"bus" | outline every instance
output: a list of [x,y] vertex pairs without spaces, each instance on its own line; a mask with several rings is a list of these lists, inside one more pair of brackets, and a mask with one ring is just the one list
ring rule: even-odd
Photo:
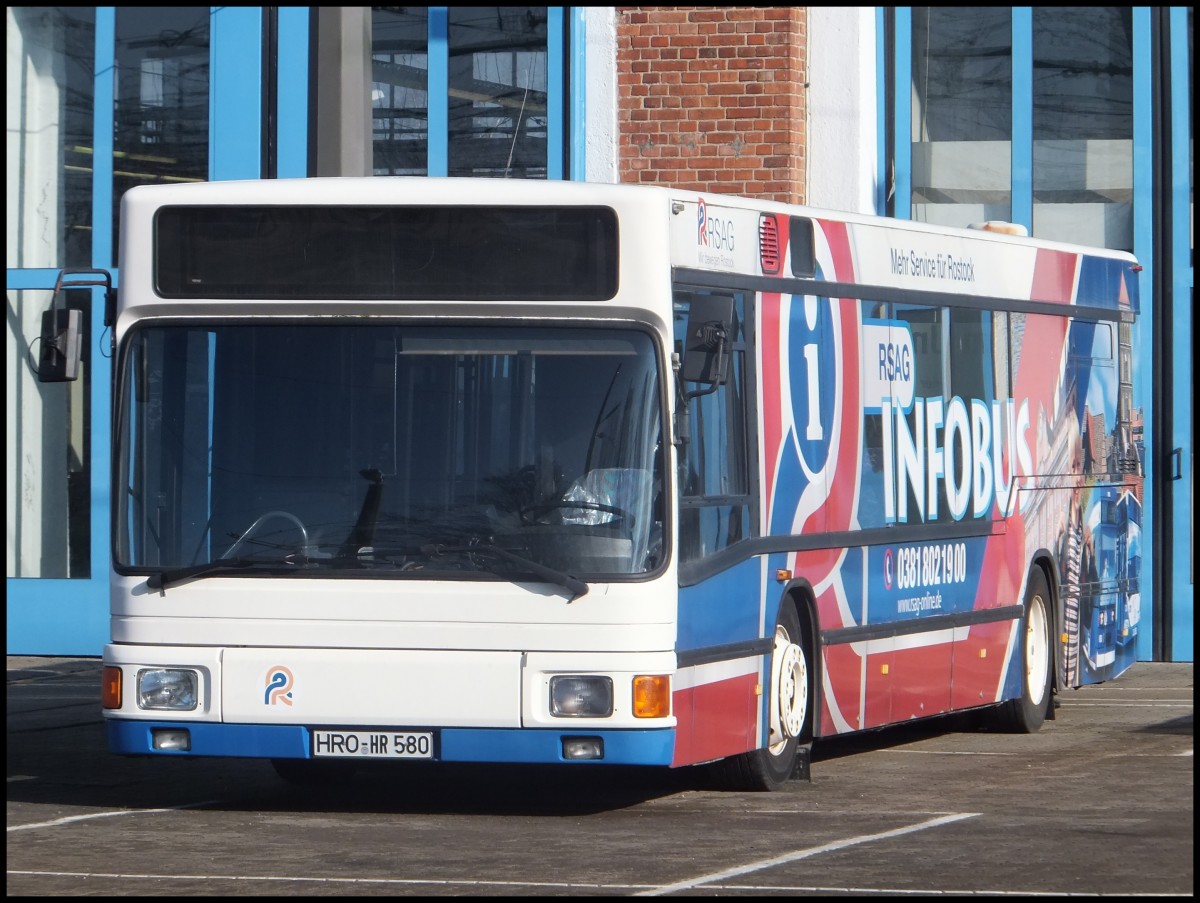
[[[235,181],[131,188],[121,202],[118,287],[106,299],[114,361],[111,640],[103,649],[103,705],[109,750],[131,756],[262,758],[289,781],[329,781],[372,761],[694,767],[729,789],[770,791],[797,775],[814,741],[968,709],[1010,732],[1037,732],[1061,691],[1118,675],[1134,661],[1134,644],[1107,639],[1103,661],[1094,655],[1096,601],[1130,612],[1140,557],[1107,567],[1135,520],[1108,514],[1111,498],[1141,498],[1127,358],[1118,353],[1138,312],[1138,262],[1126,253],[1033,240],[1002,224],[964,230],[658,186],[402,177]],[[41,345],[46,380],[71,378],[79,327],[52,301]]]

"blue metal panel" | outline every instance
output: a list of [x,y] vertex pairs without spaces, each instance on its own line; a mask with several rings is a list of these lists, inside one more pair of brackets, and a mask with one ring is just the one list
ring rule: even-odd
[[279,7],[278,11],[277,68],[277,177],[282,178],[301,178],[308,176],[309,53],[309,29],[310,7]]
[[898,6],[895,10],[894,113],[895,135],[893,183],[895,209],[894,214],[897,219],[908,220],[912,219],[912,119],[911,106],[912,60],[911,8]]
[[[1194,71],[1189,52],[1190,6],[1169,9],[1170,84],[1169,113],[1172,169],[1170,180],[1172,220],[1172,345],[1173,373],[1162,375],[1181,387],[1194,385],[1192,324],[1194,319],[1192,305],[1194,286],[1192,202],[1192,146],[1190,94]],[[1178,478],[1171,481],[1172,509],[1176,513],[1169,541],[1173,544],[1172,571],[1164,577],[1170,581],[1172,641],[1168,654],[1171,661],[1194,661],[1194,507],[1193,396],[1188,390],[1172,392],[1172,423],[1171,448],[1162,450],[1178,469]]]
[[[107,349],[111,334],[103,326],[104,300],[101,289],[91,289],[90,330],[94,337],[90,353],[91,422],[86,427],[91,433],[91,457],[89,579],[23,578],[6,580],[6,654],[99,656],[108,638],[111,440],[110,413],[111,363]],[[51,291],[60,271],[43,269],[8,272],[7,291],[34,290]],[[107,210],[103,219],[97,220],[96,241],[102,231],[111,234]],[[111,143],[105,168],[111,173]],[[106,183],[111,197],[111,176]],[[118,274],[112,272],[115,286]],[[111,236],[105,242],[111,248]],[[104,109],[112,111],[111,102]]]
[[570,125],[569,148],[570,171],[569,178],[576,181],[586,181],[586,96],[587,90],[586,67],[586,30],[584,9],[572,6],[570,22],[570,54],[569,73],[570,95],[569,121]]
[[447,176],[448,170],[449,105],[448,100],[449,83],[448,42],[448,7],[428,7],[428,80],[427,101],[428,157],[427,170],[429,176]]
[[55,268],[7,270],[6,289],[10,291],[35,290],[53,290],[60,269]]
[[564,94],[564,74],[566,50],[564,46],[563,7],[547,7],[547,180],[561,180],[564,176],[563,164],[565,99]]
[[[104,297],[100,289],[93,289],[91,319],[93,342],[91,368],[91,416],[90,420],[91,488],[90,578],[79,602],[86,609],[71,643],[98,656],[109,637],[108,629],[111,534],[111,445],[112,381],[111,334],[104,325]],[[119,288],[120,278],[113,252],[116,237],[112,233],[114,112],[116,108],[112,73],[115,68],[115,8],[97,9],[95,100],[94,120],[93,257],[95,267],[111,267],[113,289]]]
[[1024,224],[1032,236],[1033,232],[1033,68],[1032,8],[1015,6],[1012,10],[1012,116],[1010,196],[1010,222]]
[[681,652],[755,640],[761,637],[759,606],[762,591],[761,584],[762,563],[756,558],[750,558],[696,585],[679,588],[677,649]]
[[[1151,446],[1154,419],[1153,392],[1155,356],[1153,346],[1154,319],[1158,314],[1152,301],[1154,294],[1153,192],[1151,14],[1149,8],[1136,6],[1133,10],[1133,223],[1134,253],[1143,267],[1139,288],[1149,301],[1142,305],[1141,315],[1133,328],[1133,374],[1135,406],[1142,410],[1147,452],[1144,464],[1145,487],[1154,487],[1155,453]],[[1152,615],[1151,601],[1157,597],[1158,589],[1154,584],[1154,525],[1156,499],[1153,491],[1146,491],[1143,502],[1142,569],[1140,577],[1140,589],[1147,619]],[[1152,660],[1158,624],[1139,632],[1137,653],[1140,660]]]
[[[102,293],[92,289],[91,334],[94,338],[90,356],[91,422],[86,427],[91,433],[91,498],[90,577],[86,579],[27,578],[6,580],[6,654],[29,654],[99,656],[108,637],[110,506],[110,361],[103,347],[110,338],[104,327]],[[115,7],[96,8],[93,132],[94,136],[92,220],[93,224],[92,265],[97,268],[113,268],[112,202],[113,194],[113,146]],[[58,269],[41,269],[10,272],[7,276],[7,290],[53,289]]]
[[885,11],[883,7],[875,7],[876,40],[876,97],[884,100],[876,104],[877,134],[877,183],[875,189],[875,214],[886,215],[886,209],[888,187],[889,159],[887,141],[887,91],[886,62],[887,58],[886,47],[888,37],[885,27]]
[[[605,758],[572,764],[645,765],[671,765],[674,747],[674,729],[616,731],[524,729],[442,729],[440,733],[440,760],[450,762],[489,762],[547,764],[563,762],[561,741],[567,737],[599,737],[603,742]],[[131,721],[113,719],[106,722],[108,747],[111,752],[123,755],[161,755],[179,757],[309,758],[310,736],[308,728],[301,726],[229,724],[186,722]],[[187,730],[190,737],[190,750],[154,750],[152,738],[155,729]]]
[[669,765],[672,760],[674,745],[674,729],[618,731],[568,730],[488,730],[446,729],[441,731],[442,759],[446,761],[475,762],[548,763],[562,762],[561,744],[564,737],[599,737],[604,743],[604,759],[573,764],[648,765]]
[[211,180],[252,179],[261,177],[262,147],[262,7],[225,6],[212,8],[210,23],[211,29],[209,175]]
[[116,11],[114,7],[97,8],[95,28],[95,60],[93,130],[92,266],[99,268],[112,268],[117,264],[113,256],[114,238],[112,234],[115,86],[114,74],[116,65],[115,51]]
[[[7,580],[6,626],[8,655],[99,656],[108,637],[108,559],[106,554],[99,562],[92,560],[92,578],[87,580],[50,579],[45,578],[11,579]],[[107,516],[107,506],[101,515]]]
[[[280,725],[255,725],[214,723],[107,720],[106,727],[108,749],[115,754],[221,757],[226,756],[272,758],[308,758],[309,732],[303,727]],[[152,733],[156,729],[188,730],[191,742],[189,750],[158,751],[153,748]]]

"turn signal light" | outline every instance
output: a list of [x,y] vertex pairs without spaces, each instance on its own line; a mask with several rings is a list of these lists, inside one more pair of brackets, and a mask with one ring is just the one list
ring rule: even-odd
[[669,675],[644,675],[633,678],[633,715],[639,718],[661,718],[670,716],[670,704],[671,700],[670,679]]
[[121,708],[122,686],[122,672],[119,667],[105,666],[102,672],[101,700],[103,709],[117,709]]

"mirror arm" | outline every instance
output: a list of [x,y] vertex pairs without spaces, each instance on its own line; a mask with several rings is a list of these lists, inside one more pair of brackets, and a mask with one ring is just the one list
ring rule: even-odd
[[672,353],[671,358],[671,363],[675,378],[676,396],[676,403],[673,446],[684,447],[690,440],[690,414],[688,408],[688,397],[683,387],[682,364],[679,353]]
[[[60,306],[59,299],[67,289],[95,286],[105,286],[105,326],[109,325],[110,316],[115,316],[116,298],[111,275],[107,270],[65,268],[59,271],[53,290],[50,306],[42,315],[41,344],[37,373],[39,383],[74,381],[78,377],[83,327],[83,315],[81,311],[67,307],[65,298]],[[67,280],[75,276],[100,277],[74,281]]]

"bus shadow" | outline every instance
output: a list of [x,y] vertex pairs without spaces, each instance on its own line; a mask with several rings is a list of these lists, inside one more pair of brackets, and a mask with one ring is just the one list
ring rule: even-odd
[[24,748],[28,737],[9,735],[7,802],[51,807],[72,814],[95,810],[191,808],[249,812],[310,812],[575,816],[622,809],[704,786],[701,770],[623,766],[427,764],[419,763],[366,763],[350,776],[304,786],[287,782],[265,760],[211,759],[166,759],[116,756],[103,750],[103,735],[99,725],[76,726],[68,744],[40,750]]
[[[313,812],[575,816],[620,810],[689,791],[728,793],[705,766],[679,768],[569,764],[556,765],[362,762],[351,775],[312,784],[293,784],[280,777],[267,761],[224,758],[198,759],[118,756],[107,751],[100,719],[84,724],[49,725],[8,731],[8,802],[85,809],[140,809],[197,808],[249,812]],[[810,748],[810,773],[819,779],[819,763],[975,728],[969,712],[818,741]],[[805,781],[802,773],[793,782],[802,794]]]
[[1149,733],[1179,735],[1194,735],[1194,718],[1192,714],[1183,716],[1140,728],[1138,730],[1144,733]]
[[363,765],[352,778],[334,785],[298,786],[280,782],[273,799],[275,805],[306,810],[314,805],[331,805],[340,810],[349,806],[353,811],[434,814],[573,816],[623,809],[701,786],[700,776],[692,770],[623,766],[598,767],[569,765],[465,764],[461,763],[419,764],[397,768],[389,763]]
[[849,735],[820,739],[814,743],[811,752],[811,760],[814,764],[869,752],[891,748],[956,733],[976,733],[990,730],[986,712],[961,712],[872,729]]

